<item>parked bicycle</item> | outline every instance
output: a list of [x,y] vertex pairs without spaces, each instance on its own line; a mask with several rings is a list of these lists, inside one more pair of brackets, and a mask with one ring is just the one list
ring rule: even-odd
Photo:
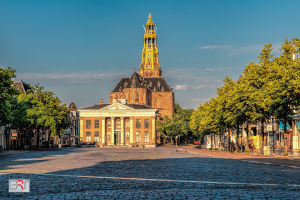
[[2,145],[0,145],[0,151],[6,152],[5,151],[5,147]]
[[260,148],[256,150],[257,155],[263,155],[263,153],[262,148]]

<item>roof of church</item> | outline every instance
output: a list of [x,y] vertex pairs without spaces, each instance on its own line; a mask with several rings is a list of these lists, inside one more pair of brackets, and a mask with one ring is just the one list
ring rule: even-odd
[[31,89],[30,88],[29,84],[26,83],[21,80],[22,81],[14,81],[14,83],[13,83],[20,92],[26,94],[27,90]]
[[69,107],[70,111],[77,111],[77,108],[73,102],[72,102]]
[[[134,109],[154,109],[154,108],[148,105],[140,104],[141,105],[135,104],[123,104],[126,106],[130,107]],[[97,109],[101,109],[111,105],[112,104],[104,104],[100,105],[96,105],[81,109],[82,110],[86,109],[88,110]]]
[[143,77],[138,74],[135,71],[131,77],[123,77],[117,85],[113,90],[112,92],[123,92],[121,91],[125,88],[147,88],[148,90],[155,91],[172,91],[172,90],[169,86],[165,80],[162,76],[158,77]]

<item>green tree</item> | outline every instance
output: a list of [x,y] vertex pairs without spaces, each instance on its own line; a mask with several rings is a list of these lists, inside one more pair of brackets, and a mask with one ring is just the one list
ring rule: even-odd
[[0,125],[5,125],[12,122],[13,120],[12,110],[13,104],[16,100],[16,95],[20,94],[19,93],[19,92],[13,84],[13,79],[15,76],[15,70],[14,70],[9,67],[6,69],[0,68]]
[[271,103],[270,109],[278,119],[283,119],[284,123],[284,154],[288,156],[288,135],[286,129],[286,123],[289,115],[293,115],[295,110],[295,109],[299,108],[300,102],[300,64],[299,59],[293,59],[293,54],[299,53],[300,49],[300,43],[297,38],[293,38],[290,42],[285,38],[285,43],[282,44],[282,49],[283,53],[273,61],[273,66],[269,69],[273,72],[270,80],[268,86],[269,86],[266,90],[268,94],[267,98]]

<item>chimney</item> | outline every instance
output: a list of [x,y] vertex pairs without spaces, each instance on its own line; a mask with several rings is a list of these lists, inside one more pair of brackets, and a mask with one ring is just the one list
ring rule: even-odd
[[104,105],[103,104],[104,99],[99,99],[100,101],[100,105]]

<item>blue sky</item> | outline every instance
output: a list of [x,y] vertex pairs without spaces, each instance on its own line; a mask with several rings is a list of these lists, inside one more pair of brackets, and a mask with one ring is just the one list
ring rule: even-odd
[[210,98],[216,96],[216,88],[222,86],[225,74],[235,80],[241,75],[245,66],[251,61],[258,61],[257,57],[266,43],[273,44],[275,57],[280,53],[279,48],[286,38],[300,37],[299,14],[300,1],[199,1],[91,1],[57,1],[53,0],[49,1],[32,0],[20,1],[1,0],[0,5],[0,67],[5,68],[9,66],[16,70],[17,80],[22,80],[29,83],[39,83],[44,86],[46,90],[52,91],[65,103],[69,104],[73,102],[80,108],[97,104],[102,97],[107,104],[109,99],[109,93],[123,76],[131,76],[134,68],[138,69],[140,65],[144,30],[142,26],[146,23],[150,8],[153,19],[157,26],[158,48],[160,55],[160,62],[163,74],[169,85],[174,88],[175,102],[186,108],[196,108]]

